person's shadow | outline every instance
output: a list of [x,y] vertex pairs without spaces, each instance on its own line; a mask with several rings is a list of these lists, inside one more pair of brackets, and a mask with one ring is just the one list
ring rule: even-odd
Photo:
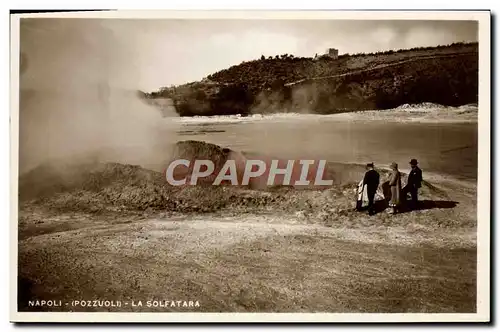
[[[410,211],[417,210],[444,209],[448,209],[456,207],[459,203],[455,201],[443,200],[419,200],[417,208],[411,209],[411,201],[408,196],[401,193],[400,199],[401,203],[399,209],[399,213],[412,212]],[[375,212],[378,213],[383,211],[389,207],[389,202],[391,199],[391,192],[388,180],[381,185],[383,193],[385,199],[379,200],[374,203],[375,207]]]
[[389,205],[388,204],[389,201],[385,199],[381,199],[374,202],[374,208],[375,214],[382,212],[387,209]]
[[405,200],[403,196],[402,202],[401,206],[399,210],[402,213],[406,212],[410,212],[413,210],[419,210],[442,209],[448,209],[456,207],[459,203],[455,201],[441,200],[419,200],[417,207],[412,209],[411,204],[411,200],[407,199]]

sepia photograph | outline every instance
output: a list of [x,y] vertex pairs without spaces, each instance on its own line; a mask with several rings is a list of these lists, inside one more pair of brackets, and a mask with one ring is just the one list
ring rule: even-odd
[[104,11],[11,14],[11,322],[91,321],[96,322],[234,321],[255,322],[316,322],[410,321],[487,322],[490,318],[490,173],[490,11],[346,12],[324,11],[184,11]]

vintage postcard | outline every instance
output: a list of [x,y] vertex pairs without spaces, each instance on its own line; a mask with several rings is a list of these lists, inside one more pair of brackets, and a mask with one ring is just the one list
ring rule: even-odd
[[490,313],[490,11],[102,11],[11,15],[11,322],[488,322]]

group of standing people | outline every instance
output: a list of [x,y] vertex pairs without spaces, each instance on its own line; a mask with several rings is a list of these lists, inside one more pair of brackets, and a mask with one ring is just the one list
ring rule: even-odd
[[[399,212],[401,204],[401,196],[403,196],[405,202],[408,192],[411,196],[411,203],[410,208],[413,210],[418,209],[418,191],[423,180],[421,170],[418,166],[418,162],[416,159],[412,159],[409,163],[411,167],[411,170],[408,176],[407,184],[403,189],[401,183],[401,174],[398,169],[398,164],[394,162],[390,164],[391,172],[388,180],[388,184],[390,188],[390,199],[389,201],[390,213],[395,214]],[[371,215],[375,214],[375,207],[374,203],[375,195],[379,186],[380,180],[380,175],[374,168],[373,162],[366,165],[367,171],[365,174],[363,181],[363,186],[366,186],[368,199],[368,213]]]

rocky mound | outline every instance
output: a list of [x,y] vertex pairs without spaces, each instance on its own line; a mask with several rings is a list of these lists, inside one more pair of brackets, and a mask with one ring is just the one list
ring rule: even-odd
[[287,189],[271,192],[255,191],[236,187],[216,186],[171,186],[166,183],[162,173],[146,170],[138,166],[110,163],[96,165],[92,168],[82,169],[78,177],[79,181],[65,182],[62,177],[50,177],[56,181],[49,186],[45,186],[40,190],[32,191],[28,185],[28,178],[23,178],[24,185],[19,194],[23,198],[20,202],[21,209],[37,206],[56,212],[106,213],[113,212],[170,212],[189,213],[193,212],[202,213],[213,212],[225,209],[233,211],[266,209],[279,206],[283,209],[294,199]]
[[189,161],[189,167],[179,166],[174,169],[174,180],[180,180],[186,178],[188,182],[193,171],[194,164],[196,160],[208,160],[213,162],[215,166],[215,171],[209,176],[201,178],[197,181],[197,184],[202,185],[211,185],[215,179],[216,176],[230,156],[231,154],[231,150],[227,148],[223,148],[217,145],[201,141],[188,140],[179,142],[175,145],[174,151],[172,155],[171,161],[182,159]]
[[[19,178],[20,219],[30,219],[30,210],[39,209],[55,213],[113,214],[122,217],[127,214],[184,213],[222,213],[226,216],[247,213],[296,214],[298,218],[313,222],[322,222],[329,223],[349,220],[354,223],[358,215],[353,209],[355,205],[357,184],[362,177],[364,169],[361,165],[328,164],[329,171],[336,179],[334,185],[325,187],[321,190],[298,190],[291,186],[270,186],[263,190],[252,190],[251,187],[200,185],[173,186],[168,184],[163,173],[145,169],[139,166],[115,163],[90,163],[83,164],[44,164]],[[205,142],[186,141],[177,143],[174,156],[191,160],[202,158],[213,160],[215,164],[219,165],[229,158],[234,158],[236,152]],[[447,193],[425,181],[420,196],[430,204],[436,200],[447,201]],[[377,195],[379,209],[385,210],[384,183]],[[383,184],[389,171],[380,170]],[[407,176],[403,174],[403,184]]]
[[[21,200],[21,209],[25,206],[42,206],[53,211],[66,212],[98,213],[136,211],[158,212],[203,213],[225,210],[229,213],[268,211],[279,212],[307,211],[324,212],[334,208],[336,212],[351,210],[355,200],[356,183],[334,186],[322,191],[312,191],[296,190],[290,187],[273,187],[266,191],[251,190],[230,186],[184,186],[180,187],[170,186],[165,182],[161,173],[143,169],[138,166],[110,163],[96,165],[92,168],[88,168],[79,174],[78,180],[71,183],[55,182],[38,193],[36,198]],[[422,192],[423,196],[435,197],[439,190],[426,182]],[[26,197],[34,193],[31,186],[21,189],[21,196]],[[27,186],[27,178],[22,181]],[[382,194],[377,198],[383,200]]]

